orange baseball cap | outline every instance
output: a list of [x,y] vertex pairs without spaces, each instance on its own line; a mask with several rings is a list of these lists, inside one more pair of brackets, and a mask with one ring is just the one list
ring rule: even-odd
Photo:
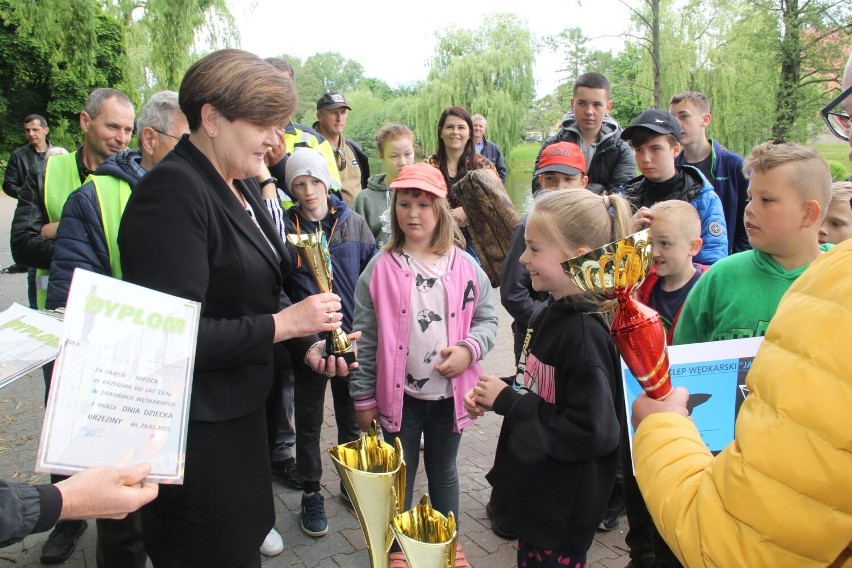
[[580,173],[585,175],[587,170],[585,158],[579,146],[571,142],[567,142],[563,141],[552,144],[544,148],[539,159],[539,168],[534,172],[534,176],[540,175],[546,172],[554,171],[570,175],[574,175]]
[[446,198],[447,194],[447,186],[442,174],[438,169],[425,162],[421,162],[403,167],[397,178],[388,185],[392,189],[416,189],[428,192],[441,198]]

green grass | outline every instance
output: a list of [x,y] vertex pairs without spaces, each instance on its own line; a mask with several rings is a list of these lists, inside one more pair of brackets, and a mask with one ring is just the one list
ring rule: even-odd
[[512,149],[511,157],[507,168],[511,171],[524,172],[532,173],[535,160],[541,147],[541,143],[523,143],[515,146]]
[[818,144],[812,145],[822,156],[827,161],[832,161],[842,165],[845,168],[848,175],[852,175],[852,161],[849,160],[849,153],[850,149],[848,144],[840,143],[832,143],[828,144]]

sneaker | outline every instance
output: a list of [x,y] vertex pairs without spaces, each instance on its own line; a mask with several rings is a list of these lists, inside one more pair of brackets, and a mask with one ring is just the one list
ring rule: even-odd
[[300,525],[303,532],[309,536],[318,537],[328,534],[328,524],[326,514],[324,508],[324,499],[319,492],[303,494],[301,505],[301,514]]
[[486,512],[491,522],[491,528],[493,533],[499,537],[508,540],[517,540],[518,536],[513,534],[499,526],[494,519],[493,514],[493,509],[490,500],[486,507]]
[[59,564],[65,562],[74,551],[77,541],[86,530],[88,526],[87,521],[60,521],[56,525],[43,546],[40,559],[41,564]]
[[275,556],[283,552],[284,548],[283,538],[275,528],[272,528],[264,540],[260,548],[260,553],[266,556]]
[[604,517],[599,525],[598,529],[602,531],[611,531],[617,528],[620,523],[620,518],[625,514],[625,505],[623,496],[621,490],[615,490],[611,496],[604,513]]
[[343,482],[341,480],[340,485],[340,496],[348,508],[355,509],[353,504],[346,488]]
[[299,490],[303,489],[302,481],[296,470],[296,461],[293,457],[280,461],[272,462],[271,469],[273,473],[281,477],[283,484],[291,488]]

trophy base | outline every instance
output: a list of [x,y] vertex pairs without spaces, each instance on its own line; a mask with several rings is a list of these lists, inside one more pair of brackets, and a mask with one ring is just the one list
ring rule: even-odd
[[334,350],[335,346],[331,340],[326,341],[326,352],[330,355],[337,357],[341,357],[350,365],[358,360],[354,351],[350,349],[350,350],[342,352],[335,352]]

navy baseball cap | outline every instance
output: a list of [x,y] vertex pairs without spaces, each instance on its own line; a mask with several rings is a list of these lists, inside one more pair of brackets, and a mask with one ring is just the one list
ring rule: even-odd
[[633,124],[622,132],[621,138],[625,140],[631,140],[634,133],[640,128],[650,130],[659,134],[672,134],[679,142],[681,135],[681,127],[676,117],[667,111],[659,109],[650,109],[641,113],[635,120]]

